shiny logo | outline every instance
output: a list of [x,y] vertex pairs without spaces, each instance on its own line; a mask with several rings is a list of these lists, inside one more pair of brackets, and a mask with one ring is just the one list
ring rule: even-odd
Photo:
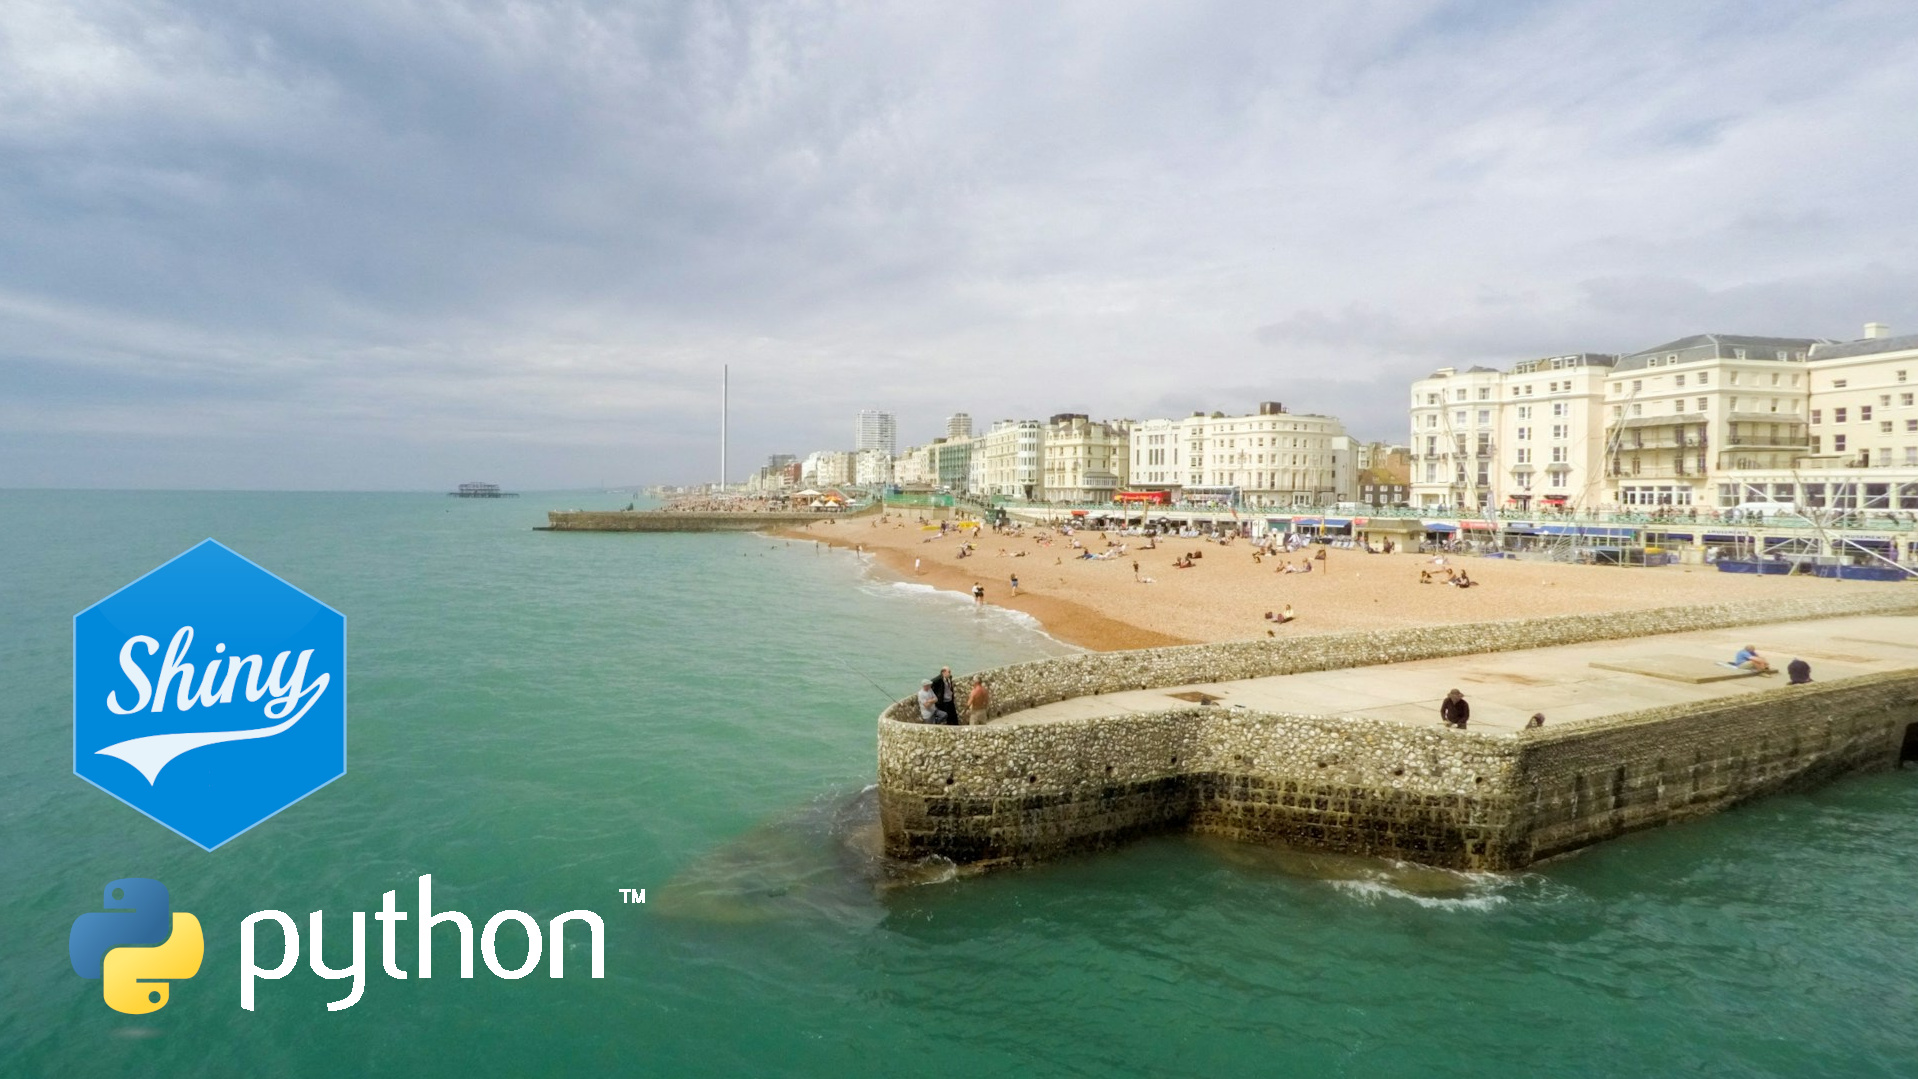
[[105,1004],[124,1014],[145,1014],[161,1010],[170,1000],[170,981],[193,978],[199,970],[205,948],[201,926],[194,914],[171,911],[169,892],[157,879],[130,878],[112,881],[104,890],[104,911],[84,914],[75,919],[69,938],[70,961],[75,972],[83,978],[102,979]]
[[345,624],[343,616],[210,538],[74,617],[74,772],[207,850],[220,846],[345,773]]

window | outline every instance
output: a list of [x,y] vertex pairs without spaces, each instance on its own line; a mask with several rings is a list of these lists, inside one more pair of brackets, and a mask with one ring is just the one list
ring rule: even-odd
[[1427,405],[1436,405],[1440,403],[1440,395],[1436,393],[1427,393]]
[[1567,405],[1563,402],[1558,402],[1553,404],[1553,416],[1560,417],[1567,415]]
[[1611,414],[1614,419],[1621,418],[1622,416],[1622,406],[1614,405],[1612,407]]
[[1834,379],[1832,385],[1832,389],[1842,389],[1847,387],[1848,383],[1848,379]]
[[1527,448],[1519,448],[1515,450],[1516,458],[1516,463],[1523,464],[1529,463],[1531,459],[1530,455],[1531,451]]
[[1466,426],[1467,412],[1461,410],[1456,412],[1455,417],[1455,424],[1459,426]]
[[1812,454],[1817,454],[1821,452],[1821,446],[1822,436],[1815,435],[1810,438],[1810,448]]
[[1530,441],[1531,428],[1522,426],[1517,428],[1516,435],[1518,441]]
[[1747,350],[1743,348],[1736,348],[1734,351],[1734,357],[1738,359],[1747,359]]
[[1730,384],[1734,385],[1738,385],[1740,381],[1740,372],[1736,371],[1730,372]]
[[1709,372],[1701,372],[1697,374],[1697,383],[1700,387],[1709,385]]
[[1810,423],[1814,425],[1818,425],[1822,423],[1822,409],[1812,409],[1810,413]]
[[1701,397],[1696,399],[1696,411],[1702,413],[1708,411],[1709,402],[1708,398]]
[[1907,381],[1907,370],[1899,370],[1895,372],[1895,380],[1899,383],[1903,383]]
[[1879,395],[1879,403],[1880,407],[1890,407],[1891,403],[1891,396],[1888,394]]
[[1905,430],[1909,432],[1918,432],[1918,419],[1907,419],[1905,422]]
[[1893,430],[1893,425],[1891,421],[1880,421],[1879,428],[1882,433],[1891,433]]
[[1461,401],[1465,401],[1467,398],[1467,390],[1463,388],[1456,389],[1456,400]]
[[1490,387],[1480,387],[1478,391],[1478,400],[1484,401],[1490,399],[1491,391]]
[[1632,416],[1642,416],[1643,404],[1634,403],[1632,406]]
[[1563,463],[1567,461],[1568,457],[1568,450],[1564,447],[1552,447],[1552,461],[1555,463]]
[[1477,423],[1480,425],[1485,425],[1490,423],[1490,411],[1482,409],[1477,411]]
[[1640,391],[1642,387],[1642,380],[1633,380],[1631,387],[1632,392],[1636,393]]
[[1529,419],[1531,416],[1531,406],[1517,406],[1517,418],[1522,419]]
[[1872,406],[1866,405],[1859,407],[1859,418],[1864,421],[1868,421],[1872,419]]
[[1900,395],[1900,406],[1909,407],[1914,404],[1914,394],[1908,392]]
[[1676,387],[1683,387],[1685,384],[1685,375],[1681,374],[1675,376],[1674,382]]
[[1426,418],[1427,422],[1426,426],[1429,428],[1437,428],[1439,421],[1438,414],[1429,414]]
[[1833,422],[1841,424],[1847,422],[1847,409],[1842,407],[1833,409]]
[[1568,437],[1568,425],[1553,425],[1552,430],[1552,437],[1556,440],[1562,440]]
[[[1769,380],[1770,384],[1775,386],[1779,384],[1780,380],[1780,375],[1774,372],[1770,374]],[[1781,352],[1780,359],[1784,359],[1785,357]]]
[[1846,448],[1846,442],[1847,440],[1845,435],[1840,434],[1833,437],[1833,446],[1834,452],[1843,452]]

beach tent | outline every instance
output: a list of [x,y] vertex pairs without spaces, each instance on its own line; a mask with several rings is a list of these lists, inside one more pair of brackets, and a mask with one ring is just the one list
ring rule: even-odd
[[823,493],[818,490],[809,488],[796,493],[795,497],[804,498],[817,498]]

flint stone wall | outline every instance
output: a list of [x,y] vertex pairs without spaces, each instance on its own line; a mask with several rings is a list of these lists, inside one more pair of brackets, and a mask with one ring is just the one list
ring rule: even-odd
[[[1254,842],[1389,857],[1460,869],[1509,870],[1628,831],[1702,815],[1769,792],[1895,764],[1906,725],[1918,721],[1918,670],[1769,690],[1725,700],[1604,717],[1511,736],[1411,727],[1384,721],[1193,706],[1096,718],[950,728],[895,720],[905,701],[879,720],[879,792],[887,852],[906,859],[935,854],[990,869],[1118,845],[1145,833],[1185,829]],[[1548,619],[1069,657],[984,672],[1001,712],[1076,695],[1726,626],[1861,613],[1918,613],[1918,603],[1903,594]],[[1048,671],[1074,688],[1056,692],[1044,682]]]

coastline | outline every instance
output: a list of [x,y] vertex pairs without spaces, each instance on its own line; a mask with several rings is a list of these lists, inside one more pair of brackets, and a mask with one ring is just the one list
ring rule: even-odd
[[[1163,537],[1155,549],[1144,549],[1139,538],[1083,532],[1076,537],[1092,552],[1125,542],[1128,553],[1112,560],[1082,559],[1060,533],[1030,526],[1021,535],[981,533],[971,557],[957,558],[964,536],[936,533],[932,517],[895,513],[770,530],[771,535],[863,550],[894,577],[965,596],[980,582],[988,604],[1029,615],[1050,637],[1097,652],[1187,644],[1286,638],[1363,630],[1446,625],[1584,613],[1597,614],[1720,603],[1878,592],[1901,584],[1719,573],[1709,565],[1630,568],[1450,555],[1442,568],[1421,554],[1374,555],[1347,548],[1312,548],[1253,563],[1251,545],[1240,540],[1226,547],[1197,538]],[[1460,589],[1438,582],[1421,584],[1421,571],[1465,570],[1479,587]],[[1297,565],[1323,549],[1328,557],[1308,573],[1278,573],[1282,561]],[[1293,606],[1297,620],[1282,625],[1266,620],[1265,613]],[[1192,568],[1177,568],[1174,561],[1189,551],[1202,556]],[[1015,572],[1021,577],[1021,595],[1010,596],[1008,577]]]
[[810,527],[769,530],[768,535],[785,539],[821,542],[836,548],[859,548],[872,557],[872,562],[897,580],[923,584],[968,597],[975,579],[986,585],[988,605],[1024,613],[1036,621],[1041,632],[1070,645],[1094,651],[1114,651],[1199,643],[1115,618],[1080,603],[1059,597],[1023,591],[1013,598],[1008,582],[976,576],[963,566],[922,559],[921,572],[913,573],[913,555],[904,549],[865,543],[855,528],[842,533],[832,526],[820,531]]

